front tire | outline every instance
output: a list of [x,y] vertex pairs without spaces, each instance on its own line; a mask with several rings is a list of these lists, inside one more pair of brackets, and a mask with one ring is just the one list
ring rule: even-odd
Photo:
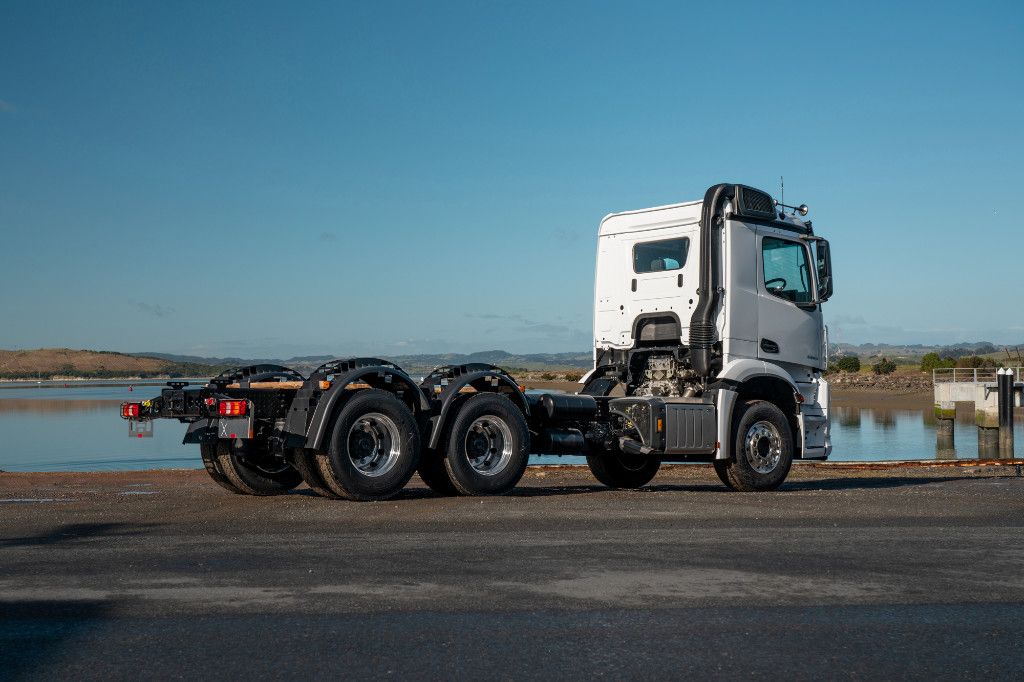
[[468,399],[461,405],[447,437],[444,463],[450,482],[457,491],[464,495],[500,495],[510,492],[520,481],[528,464],[530,436],[524,415],[507,397],[494,393],[480,393]]
[[364,389],[349,399],[335,420],[326,452],[318,452],[315,458],[324,481],[334,493],[347,499],[358,501],[384,500],[394,496],[406,485],[415,471],[419,461],[419,431],[413,414],[405,404],[391,393],[377,389]]
[[787,477],[793,461],[793,439],[789,422],[780,408],[769,402],[761,400],[751,400],[741,403],[733,420],[732,459],[715,461],[716,471],[725,484],[733,490],[745,492],[768,491],[778,488]]
[[216,461],[219,469],[232,485],[242,493],[259,496],[267,496],[283,494],[296,487],[302,482],[301,476],[290,464],[279,458],[271,457],[266,453],[251,459],[247,458],[244,451],[239,449],[231,441],[218,440],[216,447]]
[[658,459],[647,457],[636,457],[620,453],[610,454],[586,455],[588,466],[597,480],[608,487],[630,489],[640,488],[650,482],[658,472],[661,463]]

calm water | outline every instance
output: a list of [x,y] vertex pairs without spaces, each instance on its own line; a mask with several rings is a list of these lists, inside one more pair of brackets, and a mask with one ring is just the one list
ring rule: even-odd
[[[0,388],[0,471],[119,470],[159,468],[201,468],[197,447],[180,444],[186,426],[172,421],[156,421],[153,438],[130,439],[127,434],[127,423],[118,417],[119,404],[126,400],[138,401],[157,396],[163,385],[136,385],[130,393],[126,387],[93,386],[72,388],[38,387]],[[841,408],[833,409],[833,461],[852,461],[968,459],[978,458],[977,433],[969,414],[956,423],[955,450],[941,450],[936,447],[935,424],[929,411]],[[533,463],[576,463],[584,461],[581,457],[540,457],[532,458]],[[1015,457],[1024,457],[1024,425],[1017,421]],[[986,453],[985,457],[995,457],[996,453]]]

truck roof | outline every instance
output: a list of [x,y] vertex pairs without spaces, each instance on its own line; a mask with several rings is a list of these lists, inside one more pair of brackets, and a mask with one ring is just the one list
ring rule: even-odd
[[703,200],[696,200],[687,202],[653,207],[609,214],[602,219],[599,230],[599,235],[606,235],[624,233],[645,230],[670,225],[695,223],[699,222]]
[[[602,219],[599,229],[599,236],[635,232],[676,225],[696,224],[700,221],[703,200],[692,201],[608,214]],[[811,222],[802,220],[794,215],[786,214],[770,222],[773,226],[804,233],[811,234]]]

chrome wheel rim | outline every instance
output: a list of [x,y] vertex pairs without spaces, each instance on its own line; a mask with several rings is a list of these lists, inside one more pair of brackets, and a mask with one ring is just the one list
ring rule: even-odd
[[360,416],[351,427],[347,436],[348,456],[354,467],[365,476],[374,477],[384,475],[394,467],[401,453],[399,430],[395,422],[388,416],[380,413],[373,412]]
[[781,461],[782,451],[782,438],[778,429],[773,423],[766,421],[758,421],[748,429],[743,443],[744,453],[750,466],[758,473],[767,474],[775,470]]
[[494,475],[503,470],[511,459],[513,451],[513,439],[510,428],[504,420],[489,415],[478,418],[472,422],[466,435],[464,445],[467,458],[471,467],[479,474],[487,476]]

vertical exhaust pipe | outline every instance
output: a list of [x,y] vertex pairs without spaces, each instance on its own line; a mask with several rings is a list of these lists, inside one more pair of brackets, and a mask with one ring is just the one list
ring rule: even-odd
[[698,303],[691,317],[689,335],[690,359],[693,368],[702,378],[709,378],[711,373],[711,350],[715,337],[715,328],[713,317],[717,306],[721,276],[720,247],[717,230],[722,223],[721,206],[735,195],[735,185],[723,183],[708,188],[703,201],[700,223],[700,270],[698,294]]

